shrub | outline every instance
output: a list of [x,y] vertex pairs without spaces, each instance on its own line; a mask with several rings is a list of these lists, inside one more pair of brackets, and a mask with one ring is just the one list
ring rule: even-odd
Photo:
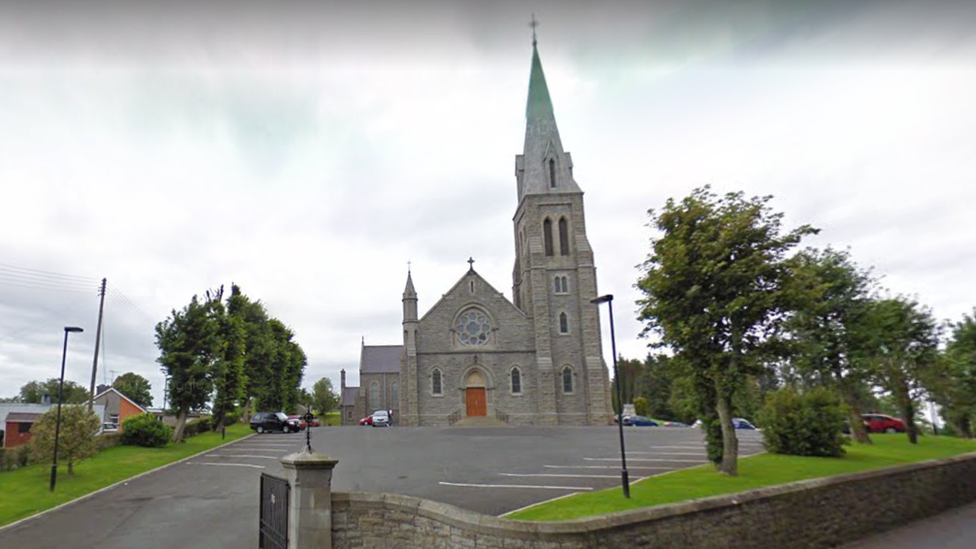
[[804,456],[839,457],[844,454],[844,445],[848,442],[842,433],[847,415],[837,395],[824,388],[817,388],[804,393],[799,393],[792,389],[786,388],[770,394],[758,416],[758,421],[763,427],[764,445],[768,451],[774,453]]
[[18,468],[25,467],[30,464],[31,460],[31,446],[28,444],[23,444],[18,446],[15,454],[15,463]]
[[[59,462],[66,461],[69,477],[74,475],[74,465],[82,460],[95,455],[99,451],[94,437],[100,430],[101,420],[84,405],[62,405],[61,410],[60,430],[57,426],[57,408],[53,407],[46,412],[32,425],[31,432],[30,449],[35,459],[46,461],[52,458],[56,434],[58,439],[58,452]],[[25,464],[28,457],[25,452]]]
[[146,413],[125,420],[121,436],[121,444],[146,447],[163,447],[168,443],[172,435],[170,428],[165,425],[152,414]]
[[4,447],[0,446],[0,472],[9,470],[12,466],[12,464],[8,464],[8,455],[7,451]]
[[186,423],[183,434],[184,438],[193,436],[209,431],[211,427],[210,417],[208,416],[191,420]]
[[120,445],[122,433],[120,432],[106,432],[108,433],[103,433],[96,438],[96,440],[99,451]]
[[647,416],[649,412],[649,405],[647,399],[643,397],[636,397],[633,402],[636,414],[640,416]]
[[[224,426],[231,426],[241,421],[241,411],[235,408],[226,412],[224,415]],[[211,430],[217,430],[220,426],[218,423],[219,417],[214,415],[210,417],[208,424]]]

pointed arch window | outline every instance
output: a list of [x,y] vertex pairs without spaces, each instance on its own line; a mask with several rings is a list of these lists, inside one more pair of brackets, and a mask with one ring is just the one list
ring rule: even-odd
[[380,406],[380,399],[379,384],[377,381],[373,381],[370,385],[369,399],[370,400],[368,408],[374,408]]
[[569,292],[568,287],[568,277],[564,275],[557,275],[554,279],[554,292],[558,294],[565,294]]
[[562,371],[562,388],[564,393],[573,393],[573,374],[572,369],[567,365]]
[[569,242],[568,223],[565,217],[561,217],[558,223],[560,251],[560,255],[569,255]]
[[550,188],[556,188],[556,168],[554,159],[550,158],[548,165],[549,169],[549,176]]
[[554,256],[553,248],[553,244],[552,223],[550,219],[546,218],[543,224],[544,240],[545,256]]
[[442,375],[440,369],[435,369],[432,373],[431,380],[431,384],[432,394],[437,395],[442,395]]
[[565,312],[561,312],[559,316],[559,330],[561,334],[569,334],[569,325],[568,316]]
[[514,394],[521,394],[522,390],[521,377],[521,373],[519,367],[514,367],[511,371],[510,378],[511,376],[511,392]]
[[398,402],[399,404],[398,395],[398,382],[392,382],[390,389],[390,397],[391,403],[390,408],[398,408]]

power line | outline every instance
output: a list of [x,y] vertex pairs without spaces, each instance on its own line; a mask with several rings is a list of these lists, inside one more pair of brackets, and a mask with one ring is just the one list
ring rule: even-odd
[[18,266],[4,263],[0,263],[0,271],[8,271],[36,277],[40,277],[67,280],[72,280],[77,282],[92,283],[98,284],[98,279],[96,278],[64,274]]

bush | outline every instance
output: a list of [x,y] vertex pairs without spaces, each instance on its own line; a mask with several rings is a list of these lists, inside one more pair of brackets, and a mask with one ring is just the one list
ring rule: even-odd
[[649,405],[647,399],[643,397],[636,397],[633,402],[635,410],[636,415],[643,416],[647,416],[649,412]]
[[848,442],[842,433],[847,415],[837,395],[826,389],[820,387],[802,394],[788,388],[771,393],[767,398],[766,402],[757,419],[763,427],[764,444],[768,452],[801,456],[840,457],[844,454],[844,445]]
[[172,435],[170,428],[157,419],[154,414],[147,413],[134,416],[124,421],[121,437],[121,444],[146,447],[165,447]]
[[31,446],[28,444],[23,444],[18,446],[15,454],[15,463],[18,468],[22,467],[26,467],[30,463],[31,453]]
[[210,431],[211,427],[210,417],[208,416],[191,420],[186,423],[183,434],[184,438],[190,437],[202,433]]
[[121,440],[122,434],[121,432],[106,432],[108,433],[103,433],[96,437],[96,441],[99,451],[122,444]]
[[[235,408],[225,413],[224,418],[224,426],[231,426],[241,421],[241,411]],[[211,430],[216,430],[220,427],[218,423],[219,417],[214,415],[210,417],[208,424]]]

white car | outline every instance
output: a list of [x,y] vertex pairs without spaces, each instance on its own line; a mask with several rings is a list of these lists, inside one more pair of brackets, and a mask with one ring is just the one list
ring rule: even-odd
[[377,410],[372,415],[372,427],[387,427],[391,426],[391,419],[387,410]]

